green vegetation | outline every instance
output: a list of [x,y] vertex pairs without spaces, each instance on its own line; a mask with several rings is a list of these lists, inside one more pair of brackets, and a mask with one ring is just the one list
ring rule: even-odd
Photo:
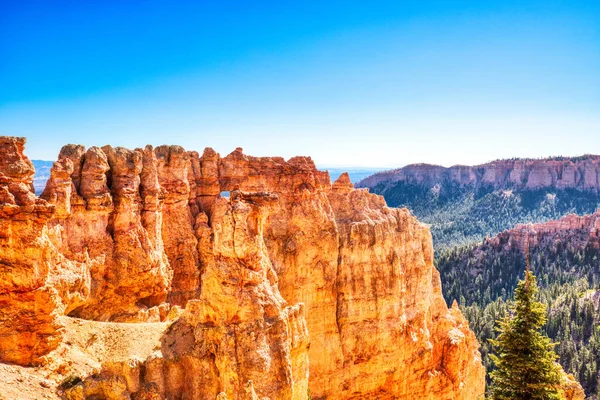
[[382,183],[371,190],[384,196],[389,206],[406,207],[423,222],[430,224],[436,250],[442,250],[482,240],[484,237],[496,234],[510,228],[519,223],[541,222],[559,218],[569,213],[586,214],[595,212],[600,206],[600,198],[597,193],[580,191],[572,189],[558,190],[495,190],[490,186],[475,188],[471,186],[463,186],[446,180],[442,184],[432,185],[398,182],[389,187]]
[[77,385],[83,381],[80,377],[71,374],[64,378],[58,386],[59,390],[65,391]]
[[[540,286],[539,300],[549,309],[548,321],[543,331],[554,341],[560,343],[556,349],[560,364],[582,384],[588,396],[598,393],[598,377],[600,363],[600,250],[590,246],[578,250],[566,244],[530,248],[532,269],[537,273]],[[444,296],[448,302],[457,299],[462,311],[479,339],[484,364],[490,373],[495,367],[490,359],[491,345],[487,340],[495,337],[494,329],[495,321],[501,318],[508,310],[512,292],[515,288],[525,261],[523,254],[518,251],[508,251],[485,242],[479,246],[473,245],[464,246],[443,252],[439,255],[437,263],[442,279]]]
[[490,375],[492,380],[491,391],[493,400],[558,400],[563,399],[557,388],[561,381],[561,369],[555,361],[558,357],[553,349],[554,345],[549,338],[541,334],[541,329],[546,323],[546,306],[534,298],[538,290],[535,277],[529,270],[525,274],[525,279],[519,282],[515,291],[515,301],[502,320],[498,321],[498,336],[496,340],[489,340],[495,351],[490,357],[496,368]]

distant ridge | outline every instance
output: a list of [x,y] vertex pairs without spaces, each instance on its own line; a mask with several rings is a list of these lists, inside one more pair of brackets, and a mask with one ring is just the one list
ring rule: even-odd
[[449,181],[463,186],[472,185],[476,187],[491,186],[497,189],[523,188],[530,189],[538,189],[548,187],[555,187],[559,189],[573,189],[598,191],[600,187],[600,155],[587,155],[572,157],[557,156],[541,159],[522,159],[518,158],[498,160],[483,164],[472,166],[456,165],[449,167],[422,163],[409,165],[401,168],[385,171],[371,175],[357,183],[357,187],[366,187],[373,188],[378,185],[388,186],[397,182],[424,183],[430,183],[434,184]]
[[540,222],[559,218],[570,213],[581,215],[594,212],[600,204],[600,155],[585,155],[577,157],[552,157],[544,159],[516,159],[499,160],[475,166],[458,165],[450,167],[427,164],[415,164],[394,170],[377,173],[357,183],[356,187],[368,188],[372,192],[383,195],[390,207],[407,207],[422,221],[430,224],[435,246],[438,250],[456,245],[482,240],[486,235],[494,235],[519,223]]

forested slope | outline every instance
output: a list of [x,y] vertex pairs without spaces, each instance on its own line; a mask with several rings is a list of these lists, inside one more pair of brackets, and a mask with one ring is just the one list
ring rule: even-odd
[[522,225],[476,244],[462,246],[440,252],[436,262],[441,275],[444,296],[449,303],[456,299],[480,341],[484,361],[489,373],[491,365],[489,358],[490,345],[488,339],[493,338],[495,322],[505,313],[518,279],[523,277],[527,248],[530,256],[531,265],[541,287],[540,298],[548,307],[549,312],[546,333],[556,342],[561,365],[581,383],[590,399],[598,393],[600,357],[600,250],[598,234],[600,213],[585,217],[569,216],[559,221],[536,225]]

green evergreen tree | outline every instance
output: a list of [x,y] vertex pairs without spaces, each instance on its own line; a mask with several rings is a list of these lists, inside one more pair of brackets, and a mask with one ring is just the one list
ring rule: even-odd
[[546,322],[546,306],[534,299],[538,290],[535,277],[530,271],[526,271],[525,279],[519,282],[515,291],[515,303],[503,319],[499,321],[497,330],[499,334],[496,340],[489,340],[496,352],[490,356],[497,369],[491,373],[492,382],[491,391],[493,400],[559,400],[563,398],[558,389],[561,378],[560,366],[555,362],[558,357],[554,351],[554,345],[549,338],[543,335],[540,331]]

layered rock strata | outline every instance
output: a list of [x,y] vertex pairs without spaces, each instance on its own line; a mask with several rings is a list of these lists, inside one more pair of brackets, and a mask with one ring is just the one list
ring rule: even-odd
[[[313,399],[387,398],[392,399],[475,399],[484,392],[484,373],[475,338],[457,307],[447,308],[441,295],[439,275],[434,267],[430,232],[404,209],[388,209],[382,197],[354,189],[346,173],[332,185],[328,173],[318,171],[310,158],[249,157],[240,148],[223,158],[209,148],[201,155],[176,146],[136,149],[66,145],[61,151],[41,200],[34,197],[30,181],[34,170],[23,155],[23,139],[4,138],[0,144],[8,162],[0,163],[2,204],[0,243],[4,251],[0,265],[6,284],[0,296],[7,295],[0,328],[8,331],[12,315],[21,315],[19,301],[35,305],[39,317],[23,325],[50,343],[27,353],[18,344],[32,342],[25,331],[14,332],[12,342],[3,342],[0,360],[28,365],[60,343],[60,315],[114,323],[129,322],[174,321],[161,340],[162,346],[152,358],[116,366],[106,362],[96,372],[64,393],[73,398],[101,396],[121,390],[122,395],[137,398],[238,398],[305,399],[309,389]],[[44,293],[45,287],[54,302],[29,299],[24,294]],[[21,236],[36,237],[32,250]],[[16,209],[22,218],[3,211]]]
[[488,238],[484,241],[484,245],[488,245],[494,248],[503,249],[506,251],[513,249],[519,249],[524,255],[527,250],[528,246],[555,249],[559,246],[564,246],[568,245],[574,249],[581,250],[589,246],[596,248],[600,248],[600,210],[593,214],[582,216],[571,214],[564,217],[558,220],[552,220],[544,223],[530,224],[520,224],[511,229],[505,231],[492,238]]
[[420,164],[409,165],[399,169],[377,173],[359,182],[356,186],[373,188],[378,185],[389,185],[398,182],[403,182],[434,185],[446,181],[452,182],[460,185],[471,185],[475,187],[491,186],[497,189],[515,188],[520,189],[541,189],[545,188],[572,189],[597,192],[600,188],[600,156],[589,155],[575,158],[532,159],[522,159],[500,160],[476,166],[468,166],[458,165],[447,168],[438,165]]
[[33,192],[33,181],[34,169],[32,163],[23,154],[25,138],[0,137],[0,361],[24,364],[37,364],[40,358],[58,345],[61,338],[56,309],[58,300],[52,287],[47,284],[48,276],[57,261],[46,234],[48,222],[54,211],[54,207],[43,200],[36,198]]

